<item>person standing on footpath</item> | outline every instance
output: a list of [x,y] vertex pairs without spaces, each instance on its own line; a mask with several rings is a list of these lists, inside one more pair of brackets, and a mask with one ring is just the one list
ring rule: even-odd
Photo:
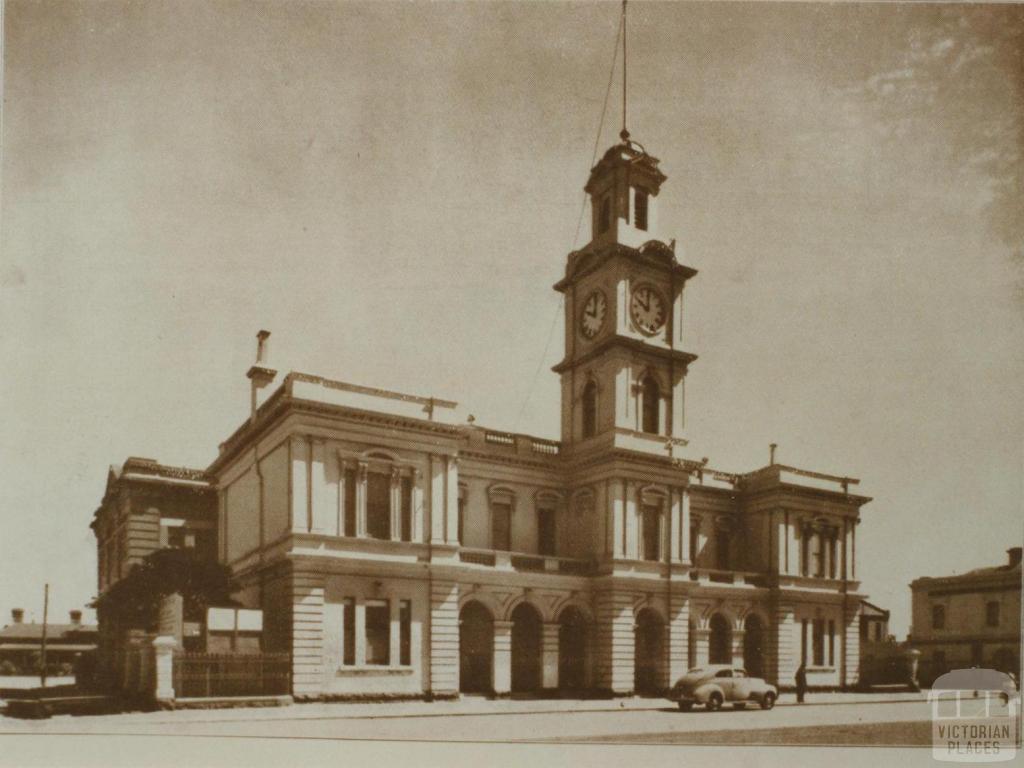
[[803,703],[806,691],[807,691],[807,679],[805,666],[802,662],[801,664],[796,672],[796,683],[797,703]]

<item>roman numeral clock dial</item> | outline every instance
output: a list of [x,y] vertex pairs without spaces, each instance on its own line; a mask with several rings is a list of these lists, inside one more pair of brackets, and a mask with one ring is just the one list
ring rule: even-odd
[[650,335],[655,333],[664,325],[667,316],[666,309],[666,303],[661,294],[652,287],[647,285],[641,285],[633,291],[630,302],[630,314],[635,325],[644,333]]
[[607,309],[607,302],[603,293],[599,291],[593,291],[586,299],[583,305],[580,320],[580,327],[583,336],[588,339],[594,338],[600,330],[604,321]]

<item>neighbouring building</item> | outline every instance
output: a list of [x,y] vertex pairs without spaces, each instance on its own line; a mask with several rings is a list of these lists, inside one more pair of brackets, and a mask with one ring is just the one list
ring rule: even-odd
[[[24,609],[16,608],[11,610],[11,623],[0,629],[0,675],[39,675],[43,649],[44,624],[35,622],[24,622]],[[96,650],[97,643],[97,625],[82,623],[82,610],[71,610],[68,623],[57,623],[47,622],[45,630],[46,638],[46,662],[48,674],[71,674],[80,655]]]
[[1019,680],[1021,644],[1021,546],[1007,549],[1008,561],[1002,565],[977,569],[963,574],[940,577],[924,577],[914,580],[910,585],[912,593],[912,622],[909,643],[921,652],[921,680],[926,684],[948,671],[959,668],[984,667],[1014,674]]
[[452,697],[464,693],[587,691],[618,695],[661,691],[690,666],[720,662],[744,664],[749,672],[791,688],[798,665],[806,663],[811,687],[841,688],[858,683],[861,605],[856,557],[860,508],[870,499],[850,491],[858,480],[776,464],[743,473],[720,471],[690,456],[684,434],[684,380],[697,356],[680,348],[684,337],[684,289],[698,272],[678,261],[673,241],[657,239],[657,200],[665,178],[657,160],[626,135],[591,170],[586,186],[592,205],[592,240],[571,254],[555,287],[565,298],[565,351],[555,370],[562,384],[560,441],[489,429],[458,415],[455,402],[361,386],[296,372],[279,377],[266,356],[268,332],[260,332],[256,364],[251,369],[251,415],[220,447],[219,455],[205,471],[169,470],[154,464],[113,475],[94,524],[100,545],[117,552],[100,558],[101,588],[127,559],[160,542],[161,520],[216,522],[216,554],[240,582],[239,604],[263,611],[262,650],[290,654],[292,691],[297,698],[364,696]]
[[883,642],[889,637],[888,624],[890,616],[890,611],[881,608],[863,599],[860,617],[860,638],[862,657],[865,650],[870,650],[870,644]]
[[889,632],[890,612],[864,600],[861,607],[860,624],[860,678],[859,683],[861,687],[905,685],[916,689],[919,684],[918,675],[919,652],[913,649],[906,643],[899,643]]
[[211,559],[216,557],[217,493],[202,471],[162,465],[151,459],[131,457],[120,466],[110,466],[105,493],[90,525],[97,539],[98,589],[95,605],[99,624],[98,675],[110,685],[120,686],[123,682],[125,654],[145,640],[144,628],[125,626],[118,622],[107,605],[107,593],[150,553],[162,547],[190,548]]

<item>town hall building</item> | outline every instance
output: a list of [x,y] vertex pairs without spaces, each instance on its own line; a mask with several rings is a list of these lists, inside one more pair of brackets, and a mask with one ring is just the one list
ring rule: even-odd
[[[682,348],[686,289],[698,271],[677,261],[674,242],[658,237],[658,197],[665,180],[658,160],[624,133],[591,170],[586,185],[592,208],[591,242],[571,254],[554,289],[565,297],[565,350],[554,370],[561,379],[560,441],[493,430],[457,417],[454,402],[366,387],[295,372],[278,377],[266,353],[268,332],[261,332],[252,381],[252,416],[222,443],[218,456],[206,470],[174,470],[152,463],[134,471],[150,488],[169,482],[164,498],[150,491],[137,511],[148,516],[152,546],[163,546],[159,498],[197,507],[176,512],[171,532],[182,546],[191,524],[212,542],[209,551],[235,574],[240,605],[263,611],[262,651],[290,654],[294,697],[449,697],[471,693],[658,694],[690,667],[729,662],[787,688],[803,663],[811,687],[844,688],[858,682],[860,594],[856,558],[860,507],[870,500],[850,491],[858,480],[771,464],[744,474],[724,471],[685,456],[685,382],[698,356]],[[135,514],[130,504],[101,506],[95,523],[107,583],[118,529],[104,516]]]

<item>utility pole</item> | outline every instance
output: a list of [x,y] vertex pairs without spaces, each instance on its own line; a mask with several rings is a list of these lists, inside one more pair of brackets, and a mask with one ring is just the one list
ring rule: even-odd
[[44,589],[43,625],[42,628],[40,672],[41,686],[45,688],[46,682],[46,664],[47,660],[46,655],[47,633],[48,605],[48,599],[49,585],[46,583]]

